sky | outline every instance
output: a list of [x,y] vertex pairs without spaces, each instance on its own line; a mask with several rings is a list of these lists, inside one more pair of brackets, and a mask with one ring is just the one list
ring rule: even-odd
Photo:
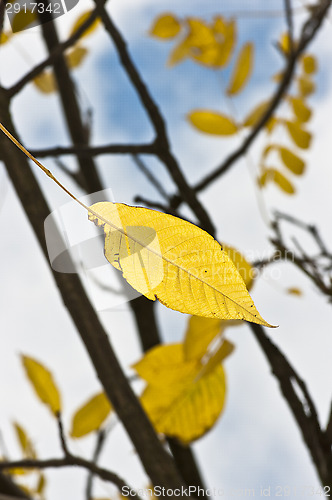
[[[62,392],[65,428],[69,431],[72,413],[101,387],[51,278],[48,268],[4,169],[0,167],[0,220],[2,237],[0,242],[1,304],[0,328],[2,339],[0,354],[1,401],[0,428],[2,439],[12,458],[19,458],[19,450],[11,423],[14,419],[23,424],[31,436],[41,457],[58,456],[60,452],[56,425],[49,413],[37,400],[24,375],[19,356],[22,352],[38,359],[51,369]],[[248,87],[232,104],[240,118],[274,90],[271,76],[282,68],[282,60],[273,45],[286,25],[281,17],[250,17],[242,15],[249,3],[239,0],[224,5],[219,2],[155,0],[113,0],[109,5],[109,12],[128,42],[129,50],[166,119],[172,147],[190,183],[196,183],[241,142],[240,136],[230,140],[204,136],[191,129],[185,117],[190,110],[203,107],[229,113],[229,103],[222,92],[230,70],[218,76],[188,61],[170,70],[165,64],[172,44],[159,42],[146,36],[154,17],[163,12],[174,12],[181,16],[195,15],[210,19],[217,13],[238,13],[239,45],[253,39],[256,49],[254,73]],[[235,352],[225,363],[228,385],[227,403],[223,414],[213,429],[193,446],[207,485],[225,490],[225,498],[241,498],[247,488],[254,488],[258,497],[261,488],[271,488],[271,497],[276,496],[279,488],[292,488],[293,493],[306,485],[318,488],[319,482],[299,432],[267,364],[247,325],[230,329],[226,337],[236,345]],[[268,241],[270,233],[262,215],[270,214],[277,208],[312,223],[318,223],[326,242],[331,245],[330,215],[331,211],[330,121],[332,69],[328,62],[332,52],[330,18],[310,50],[318,57],[317,93],[308,101],[315,112],[309,126],[314,134],[313,146],[305,154],[307,169],[304,176],[294,179],[297,195],[289,198],[271,185],[263,194],[257,193],[254,176],[267,137],[260,137],[252,151],[217,182],[199,195],[217,227],[217,238],[238,248],[251,259],[268,256],[272,248]],[[331,306],[293,266],[284,264],[272,268],[256,282],[251,294],[262,316],[280,328],[268,332],[306,382],[316,404],[321,422],[326,422],[331,401]],[[74,74],[79,100],[84,111],[93,108],[93,144],[150,141],[154,135],[145,114],[118,63],[117,55],[101,29],[81,43],[90,49],[89,57]],[[44,96],[30,85],[14,101],[12,111],[19,133],[25,144],[32,148],[68,144],[56,95]],[[127,305],[120,301],[108,309],[88,274],[82,271],[82,277],[125,370],[141,357],[133,320]],[[152,200],[159,196],[128,158],[101,156],[97,162],[110,199],[131,204],[138,193]],[[38,27],[15,36],[12,46],[3,46],[0,51],[0,76],[2,85],[11,85],[32,65],[43,59],[45,52],[38,39]],[[111,429],[100,463],[121,475],[131,485],[146,487],[147,479],[120,424],[112,417],[109,425]],[[85,214],[77,212],[55,185],[40,172],[35,172],[57,217],[62,213],[62,223],[71,244],[88,239],[94,234],[85,222]],[[85,487],[86,474],[79,471],[64,470],[48,472],[47,500],[79,498]],[[183,337],[188,317],[157,305],[158,320],[164,342],[179,342]],[[65,39],[77,15],[91,5],[84,0],[58,22],[58,31]],[[174,187],[163,167],[156,160],[144,158],[168,192],[173,193]],[[89,457],[93,453],[94,437],[69,442],[73,451]],[[55,165],[51,158],[44,161],[78,196],[83,194]],[[96,481],[96,496],[114,496],[114,489],[107,484]],[[292,297],[284,292],[291,285],[303,289],[303,297]],[[267,9],[265,1],[250,2],[250,10]],[[282,0],[270,0],[268,8],[282,10]],[[287,143],[288,137],[279,130],[275,139]],[[66,156],[66,165],[73,168],[75,163]],[[101,268],[103,280],[109,270]],[[193,219],[189,210],[182,213]]]

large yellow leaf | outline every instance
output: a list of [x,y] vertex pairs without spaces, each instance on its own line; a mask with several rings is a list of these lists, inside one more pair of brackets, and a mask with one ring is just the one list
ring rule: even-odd
[[101,392],[91,398],[80,408],[76,412],[73,417],[71,432],[71,436],[74,438],[79,438],[99,429],[110,413],[112,408],[104,392]]
[[290,170],[295,174],[298,175],[302,175],[304,171],[305,166],[305,162],[291,151],[284,147],[279,147],[279,152],[282,160],[286,167]]
[[311,134],[307,131],[301,128],[301,124],[297,122],[293,122],[286,120],[285,123],[288,131],[295,144],[300,148],[305,149],[309,148],[311,140]]
[[[93,10],[89,10],[79,15],[72,27],[70,31],[69,36],[70,38],[81,26],[81,25],[85,23],[91,15]],[[98,16],[92,23],[88,29],[81,36],[81,38],[88,36],[96,30],[100,23],[100,19]]]
[[85,47],[77,46],[76,45],[71,51],[66,54],[66,59],[68,67],[71,69],[78,67],[83,61],[88,53],[88,51]]
[[230,83],[227,90],[227,95],[233,95],[238,93],[243,89],[249,78],[252,72],[253,67],[254,47],[252,43],[248,42],[243,46],[237,59]]
[[[173,353],[178,363],[177,378],[172,377],[169,381],[165,376],[159,377],[154,369],[156,376],[160,384],[149,384],[144,391],[141,400],[143,406],[153,424],[158,432],[175,437],[185,444],[199,438],[211,428],[219,416],[223,408],[226,388],[224,371],[220,364],[203,375],[201,363],[184,362],[182,344],[174,344]],[[172,373],[175,365],[174,360],[170,360],[168,356],[163,357],[163,350],[169,346],[158,346],[150,351],[148,359],[144,362],[145,357],[141,362],[141,370],[144,363],[148,364],[152,362],[157,368],[157,364],[153,358],[157,355],[159,370],[164,373]]]
[[264,187],[267,181],[272,181],[284,192],[288,194],[293,194],[295,191],[294,187],[290,181],[279,171],[273,168],[267,168],[264,172],[259,179],[259,185]]
[[108,202],[101,202],[90,207],[89,218],[98,225],[104,227],[105,237],[105,256],[114,267],[122,271],[124,277],[136,290],[152,300],[158,299],[169,308],[185,313],[214,318],[227,319],[241,319],[269,326],[257,311],[241,277],[233,263],[214,238],[193,224],[173,216],[149,209]]
[[306,122],[310,119],[312,112],[308,106],[304,103],[303,99],[299,98],[290,97],[289,99],[296,117],[299,122]]
[[47,71],[45,70],[33,79],[33,82],[36,87],[43,93],[47,94],[55,92],[57,89],[57,87],[53,72],[51,71]]
[[247,116],[244,121],[243,126],[246,127],[250,127],[255,126],[259,122],[266,112],[270,105],[270,101],[264,101],[254,108]]
[[59,391],[53,379],[51,372],[43,366],[43,365],[32,358],[22,355],[21,358],[28,378],[32,384],[40,400],[50,408],[53,414],[57,415],[61,410],[61,404]]
[[236,125],[232,119],[222,114],[207,110],[196,110],[191,112],[188,116],[190,123],[196,128],[201,131],[209,134],[225,136],[223,135],[232,135],[236,133],[238,129]]
[[16,33],[21,31],[25,29],[31,25],[32,28],[33,22],[34,24],[37,19],[37,10],[31,11],[27,9],[22,9],[16,14],[15,15],[12,20],[11,25],[13,33]]
[[181,24],[177,18],[172,14],[163,14],[157,18],[154,22],[150,31],[150,35],[160,38],[165,39],[169,39],[174,37],[180,32],[181,28]]

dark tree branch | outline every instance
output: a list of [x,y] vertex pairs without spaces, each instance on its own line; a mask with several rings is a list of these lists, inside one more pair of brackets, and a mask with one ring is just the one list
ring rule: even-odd
[[[251,323],[250,327],[255,337],[263,351],[269,363],[272,372],[276,377],[280,385],[281,391],[296,421],[316,468],[318,474],[323,485],[332,487],[332,463],[331,442],[326,439],[326,435],[321,429],[318,421],[316,409],[307,389],[305,384],[278,348],[266,335],[263,328],[259,325]],[[302,394],[302,402],[294,388],[295,383]]]
[[[55,468],[72,467],[74,466],[83,468],[89,471],[103,480],[116,485],[120,492],[125,486],[131,492],[132,490],[118,475],[106,469],[99,467],[93,463],[78,456],[69,454],[62,458],[56,458],[44,460],[26,459],[14,461],[0,462],[0,470],[6,470],[15,468],[32,469],[40,469]],[[138,495],[129,493],[132,498],[139,499]],[[21,498],[29,498],[25,496]]]
[[128,154],[132,155],[143,154],[156,154],[156,148],[155,143],[150,143],[146,144],[112,144],[101,146],[92,146],[83,144],[66,147],[57,147],[45,149],[35,149],[30,151],[32,155],[39,158],[63,156],[64,155],[75,155],[79,157],[91,157],[106,154]]
[[87,20],[79,27],[77,31],[64,42],[60,43],[54,48],[46,59],[41,63],[37,65],[30,71],[19,81],[11,87],[7,89],[8,97],[11,98],[17,94],[29,83],[37,76],[47,67],[53,64],[58,56],[64,53],[64,51],[74,45],[84,33],[93,23],[98,17],[98,8],[96,7]]

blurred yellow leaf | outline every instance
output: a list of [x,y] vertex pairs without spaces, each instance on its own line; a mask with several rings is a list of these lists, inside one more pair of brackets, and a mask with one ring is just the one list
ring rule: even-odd
[[314,92],[315,92],[315,83],[312,81],[310,77],[305,76],[303,77],[299,77],[297,80],[300,96],[305,97],[306,97]]
[[22,452],[25,458],[31,458],[35,459],[36,457],[36,453],[33,445],[32,442],[28,436],[26,432],[22,426],[16,422],[13,423],[13,424],[16,434],[18,441],[19,441]]
[[310,119],[312,112],[310,108],[304,103],[303,99],[299,98],[290,97],[289,100],[292,106],[295,115],[298,121],[302,122],[306,122]]
[[163,14],[156,19],[153,24],[149,33],[151,35],[159,38],[166,39],[174,38],[181,30],[181,24],[177,18],[177,17],[172,14]]
[[43,365],[32,358],[22,355],[21,358],[28,378],[32,384],[40,400],[44,403],[51,409],[52,413],[56,415],[60,412],[61,408],[60,394],[50,371],[43,366]]
[[248,41],[242,48],[239,55],[234,68],[230,83],[226,92],[229,95],[233,95],[238,93],[243,89],[249,78],[252,72],[253,67],[254,47],[252,43]]
[[78,67],[82,62],[88,53],[88,50],[85,48],[80,46],[76,46],[69,52],[65,54],[68,67],[71,69]]
[[308,149],[309,148],[312,136],[309,132],[301,128],[301,125],[297,122],[293,122],[286,120],[285,123],[287,129],[292,139],[296,145],[300,148],[304,149]]
[[196,316],[191,316],[189,319],[184,341],[183,345],[184,355],[184,360],[189,361],[198,360],[202,358],[206,351],[209,345],[215,337],[223,331],[223,327],[227,324],[226,322],[218,319],[205,318]]
[[[141,398],[142,404],[154,426],[158,432],[175,437],[185,444],[197,439],[207,432],[214,424],[222,411],[224,404],[226,387],[224,371],[220,364],[207,373],[201,375],[202,364],[184,361],[182,344],[175,344],[173,351],[179,364],[177,371],[177,380],[173,376],[169,382],[167,378],[161,377],[162,384],[148,384]],[[150,351],[149,361],[156,365],[153,359],[153,352],[157,353],[160,371],[172,373],[174,368],[174,360],[159,354],[166,346],[158,346]]]
[[291,287],[287,289],[287,293],[292,294],[290,295],[302,296],[302,292],[299,288],[293,287]]
[[125,279],[138,291],[151,300],[159,299],[164,305],[180,312],[207,317],[226,319],[243,319],[268,325],[258,313],[241,277],[233,263],[213,237],[198,227],[182,219],[150,209],[109,202],[101,202],[90,207],[89,219],[105,229],[105,257],[116,269],[121,270]]
[[11,22],[12,32],[15,33],[19,32],[27,28],[28,26],[34,24],[37,19],[37,12],[36,10],[33,12],[27,9],[27,10],[22,9],[18,13],[14,15]]
[[48,94],[57,91],[57,87],[53,72],[45,70],[32,80],[37,89],[43,93]]
[[110,413],[112,408],[104,392],[100,392],[91,398],[80,408],[76,411],[73,417],[70,435],[74,438],[79,438],[99,429]]
[[248,114],[243,123],[244,128],[245,127],[249,127],[256,126],[256,125],[261,119],[264,115],[268,109],[270,105],[270,101],[264,101],[258,105]]
[[273,168],[267,168],[260,177],[258,181],[260,186],[265,186],[267,181],[272,181],[284,192],[288,194],[294,194],[295,190],[291,183],[282,173],[277,170]]
[[238,129],[236,125],[232,119],[220,113],[215,112],[207,110],[196,110],[189,113],[188,118],[191,124],[200,131],[210,134],[223,136],[226,135],[232,135],[236,133]]
[[279,147],[279,152],[282,160],[285,166],[295,174],[298,175],[302,175],[304,171],[305,166],[305,162],[291,151],[284,147]]
[[317,62],[316,58],[312,55],[307,54],[302,57],[302,61],[303,69],[305,73],[310,74],[315,73],[317,70]]
[[[81,25],[85,23],[91,15],[93,11],[89,10],[79,15],[72,27],[70,31],[69,36],[70,38],[81,26]],[[100,23],[100,19],[98,16],[92,23],[88,29],[83,33],[80,38],[83,38],[90,35],[92,33],[97,29]]]

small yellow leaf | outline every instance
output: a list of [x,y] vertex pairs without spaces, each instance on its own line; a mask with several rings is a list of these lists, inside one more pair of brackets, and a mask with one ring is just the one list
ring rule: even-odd
[[309,148],[312,136],[309,132],[301,128],[301,125],[297,122],[292,122],[287,120],[285,121],[286,127],[292,139],[296,145],[300,148],[304,149],[308,149]]
[[82,62],[88,53],[88,51],[86,48],[79,46],[75,46],[71,51],[66,54],[66,59],[68,67],[71,69],[78,67]]
[[273,181],[283,191],[288,194],[292,194],[296,191],[291,183],[282,173],[277,170],[273,168],[267,168],[263,173],[259,179],[258,182],[260,186],[265,186],[267,181]]
[[33,79],[33,82],[36,87],[43,93],[48,94],[57,91],[57,87],[53,72],[51,71],[47,71],[45,70],[39,75]]
[[232,135],[236,133],[238,129],[236,125],[232,119],[222,114],[207,110],[196,110],[191,112],[188,116],[188,118],[191,124],[200,131],[210,134],[223,136],[226,135]]
[[296,117],[299,122],[306,122],[310,119],[312,112],[308,106],[304,103],[303,99],[299,98],[290,97],[289,99]]
[[302,292],[299,288],[293,287],[291,287],[287,289],[287,293],[292,294],[290,295],[302,296]]
[[138,291],[151,300],[158,300],[168,307],[184,313],[213,318],[226,319],[242,319],[269,326],[258,313],[241,277],[232,261],[214,238],[198,227],[182,219],[150,209],[109,202],[101,202],[90,207],[89,220],[104,228],[105,238],[105,257],[116,269],[121,270],[125,279]]
[[57,415],[61,410],[61,406],[60,395],[52,376],[51,372],[43,366],[43,365],[32,358],[22,355],[21,358],[28,378],[32,384],[40,400],[50,408],[53,414]]
[[183,346],[185,361],[200,360],[204,355],[209,345],[215,337],[223,331],[223,327],[227,322],[217,319],[213,319],[196,316],[191,316],[189,319],[184,341]]
[[298,77],[297,81],[299,92],[302,97],[306,97],[315,92],[315,84],[311,79],[310,77],[305,76],[303,77]]
[[248,114],[243,123],[244,128],[245,127],[249,127],[256,126],[256,125],[261,119],[264,115],[268,109],[270,105],[270,101],[266,101],[261,103],[257,106]]
[[312,55],[306,54],[308,55],[304,55],[302,59],[303,69],[306,74],[311,74],[316,72],[317,70],[317,62],[316,58]]
[[229,95],[233,95],[239,93],[244,87],[246,83],[247,83],[252,72],[253,67],[254,47],[252,43],[248,41],[242,48],[239,55],[234,68],[230,83],[226,92]]
[[[167,350],[168,346],[158,346],[147,353],[149,357],[148,362],[154,366],[155,379],[160,383],[149,383],[142,395],[141,402],[151,421],[158,432],[175,437],[185,444],[197,439],[207,432],[214,425],[222,410],[224,405],[226,386],[224,371],[220,364],[210,372],[202,374],[202,364],[195,362],[185,362],[183,355],[182,344],[175,344],[172,349],[176,359],[170,359],[169,355],[163,356],[163,350]],[[176,376],[169,379],[158,374],[158,368],[163,374],[167,373],[172,374],[177,362]],[[155,355],[157,359],[153,359]]]
[[27,10],[22,9],[16,14],[14,16],[11,23],[12,31],[14,33],[16,33],[22,31],[27,28],[33,26],[37,20],[37,10],[31,11],[27,9]]
[[177,17],[172,14],[163,14],[155,20],[149,33],[151,35],[159,38],[166,39],[174,38],[180,32],[181,28],[181,24]]
[[79,438],[99,429],[110,413],[112,408],[104,392],[101,392],[91,398],[74,414],[70,436],[74,438]]
[[[91,15],[93,10],[89,10],[79,15],[72,27],[70,31],[69,36],[70,38],[81,26],[81,25],[85,23]],[[92,33],[97,29],[100,23],[100,19],[98,16],[92,23],[88,29],[83,33],[80,38],[83,38],[90,35]]]
[[305,166],[305,162],[300,158],[292,152],[286,148],[282,147],[279,147],[279,152],[282,160],[286,167],[290,170],[295,174],[298,175],[302,175],[304,171]]
[[20,444],[21,449],[23,454],[25,458],[30,458],[35,459],[36,457],[36,453],[33,445],[31,441],[23,427],[16,422],[14,422],[13,425],[16,432],[17,438]]

